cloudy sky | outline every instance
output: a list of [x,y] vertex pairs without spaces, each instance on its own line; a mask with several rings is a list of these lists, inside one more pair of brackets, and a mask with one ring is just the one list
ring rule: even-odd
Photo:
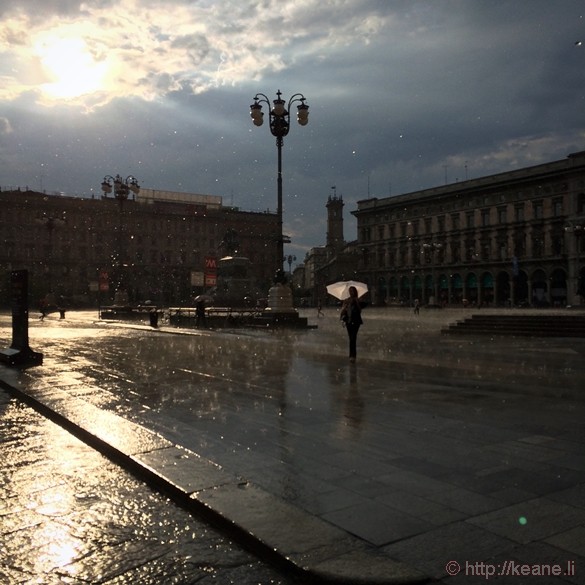
[[308,248],[326,243],[326,201],[334,185],[345,202],[345,239],[356,239],[355,221],[350,214],[358,200],[371,196],[385,197],[558,159],[585,148],[585,2],[579,0],[213,0],[0,0],[0,188],[20,186],[86,196],[99,195],[103,175],[134,175],[143,187],[223,196],[225,202],[250,211],[276,210],[276,146],[267,124],[257,129],[250,120],[249,107],[258,91],[274,99],[279,88],[285,99],[302,92],[311,108],[308,126],[293,124],[283,149],[285,231],[293,240],[284,250],[301,260]]

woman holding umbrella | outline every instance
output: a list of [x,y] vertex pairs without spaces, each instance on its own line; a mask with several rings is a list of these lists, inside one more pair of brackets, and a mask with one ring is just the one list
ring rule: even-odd
[[358,297],[358,292],[355,286],[350,286],[348,290],[350,296],[343,301],[340,317],[345,324],[349,339],[349,357],[351,362],[355,362],[357,350],[357,335],[360,327],[363,322],[361,316],[361,306]]

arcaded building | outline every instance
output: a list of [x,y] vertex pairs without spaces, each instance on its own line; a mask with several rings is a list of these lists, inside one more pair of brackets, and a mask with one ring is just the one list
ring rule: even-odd
[[369,284],[372,302],[376,304],[410,304],[416,299],[427,305],[535,306],[561,306],[583,304],[585,294],[585,150],[554,162],[387,198],[371,198],[359,201],[357,209],[352,212],[357,218],[359,266],[358,276]]
[[248,212],[222,205],[221,197],[141,189],[137,195],[130,193],[126,200],[110,195],[93,199],[55,195],[21,190],[0,192],[0,300],[5,306],[8,302],[9,271],[24,269],[29,270],[29,291],[34,302],[48,294],[81,303],[112,302],[116,289],[125,288],[131,303],[145,302],[171,304],[188,303],[194,294],[212,288],[216,283],[218,261],[221,257],[235,254],[249,258],[252,275],[269,288],[276,263],[278,224],[277,214]]

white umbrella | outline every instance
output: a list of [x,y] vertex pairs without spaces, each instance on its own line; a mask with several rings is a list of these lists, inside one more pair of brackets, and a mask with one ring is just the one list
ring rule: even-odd
[[207,294],[200,294],[194,298],[194,302],[213,302],[214,298],[211,296]]
[[362,296],[368,292],[368,287],[365,283],[349,280],[351,281],[341,281],[331,284],[326,287],[328,293],[340,300],[344,300],[350,297],[349,288],[353,286],[356,288],[358,298]]

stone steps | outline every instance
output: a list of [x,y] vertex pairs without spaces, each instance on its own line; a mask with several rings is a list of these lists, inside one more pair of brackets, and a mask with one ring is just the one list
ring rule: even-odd
[[575,315],[543,315],[475,314],[470,317],[452,324],[440,331],[444,334],[507,335],[541,337],[585,337],[585,315],[581,314]]

